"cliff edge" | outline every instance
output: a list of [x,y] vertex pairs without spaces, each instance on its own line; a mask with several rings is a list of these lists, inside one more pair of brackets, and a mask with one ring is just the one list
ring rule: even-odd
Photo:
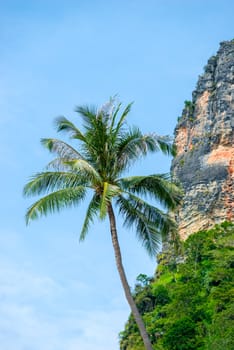
[[222,42],[216,56],[211,57],[204,69],[204,74],[200,76],[195,90],[192,95],[192,101],[185,101],[185,106],[175,129],[175,144],[177,148],[177,155],[172,162],[171,170],[174,177],[180,181],[184,191],[184,200],[176,215],[179,228],[180,238],[185,239],[191,234],[199,230],[209,228],[225,220],[234,221],[234,40]]

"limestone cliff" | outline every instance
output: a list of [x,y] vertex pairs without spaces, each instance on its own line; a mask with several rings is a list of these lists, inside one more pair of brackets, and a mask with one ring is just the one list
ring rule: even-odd
[[225,220],[234,221],[234,40],[222,42],[216,56],[211,57],[204,69],[204,74],[200,76],[195,90],[192,95],[192,101],[185,101],[185,107],[175,129],[175,142],[177,149],[177,154],[172,163],[172,173],[181,183],[184,190],[184,201],[176,216],[179,227],[180,237],[184,239],[193,232],[210,227]]

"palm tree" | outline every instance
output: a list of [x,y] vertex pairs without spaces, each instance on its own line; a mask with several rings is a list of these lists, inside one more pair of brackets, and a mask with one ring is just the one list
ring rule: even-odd
[[131,108],[131,103],[121,112],[121,103],[115,104],[114,99],[98,110],[94,107],[82,106],[78,107],[77,111],[82,118],[83,124],[83,131],[75,126],[72,122],[64,117],[59,117],[55,121],[58,132],[64,132],[79,145],[75,148],[60,139],[41,139],[42,144],[51,152],[56,154],[56,158],[49,163],[45,171],[35,174],[24,188],[24,196],[44,195],[29,208],[26,214],[26,223],[48,213],[58,211],[63,208],[80,204],[85,198],[88,191],[92,191],[92,197],[89,203],[80,236],[80,241],[84,240],[91,224],[96,217],[101,219],[109,218],[111,236],[117,267],[125,294],[133,315],[138,326],[146,349],[152,350],[152,346],[141,316],[133,299],[123,266],[120,248],[118,240],[114,207],[118,208],[119,213],[123,215],[123,223],[127,228],[134,227],[138,238],[151,256],[155,256],[160,244],[161,234],[166,235],[174,224],[169,215],[147,202],[147,198],[155,199],[164,205],[165,209],[174,209],[179,202],[180,194],[175,184],[171,182],[168,175],[155,174],[147,176],[138,176],[122,177],[133,163],[140,158],[150,152],[161,151],[166,154],[173,154],[173,147],[168,137],[160,137],[153,133],[143,135],[137,127],[127,127],[126,118]]

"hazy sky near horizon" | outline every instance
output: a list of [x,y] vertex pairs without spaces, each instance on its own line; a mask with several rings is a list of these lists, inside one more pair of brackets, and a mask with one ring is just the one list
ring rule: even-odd
[[[51,158],[40,144],[40,138],[56,136],[52,120],[59,115],[64,115],[74,121],[79,121],[74,111],[75,105],[90,104],[101,105],[116,93],[124,104],[135,101],[128,122],[137,125],[145,132],[149,131],[172,135],[178,117],[182,111],[184,100],[190,99],[198,77],[210,56],[214,55],[218,49],[220,41],[233,39],[234,27],[234,2],[226,0],[148,0],[144,1],[134,0],[85,0],[38,0],[0,1],[0,151],[1,163],[0,184],[1,195],[0,210],[1,214],[0,235],[0,346],[5,350],[118,350],[118,332],[122,330],[129,313],[116,270],[107,223],[95,224],[84,243],[78,244],[78,238],[86,206],[52,215],[32,223],[26,228],[24,217],[27,207],[35,200],[22,198],[22,188],[32,174],[41,171]],[[122,247],[124,264],[132,287],[136,277],[140,273],[153,275],[156,264],[155,260],[150,260],[135,239],[134,232],[127,232],[119,226],[120,242]],[[133,169],[139,174],[169,171],[170,160],[156,154],[148,159],[142,161]]]

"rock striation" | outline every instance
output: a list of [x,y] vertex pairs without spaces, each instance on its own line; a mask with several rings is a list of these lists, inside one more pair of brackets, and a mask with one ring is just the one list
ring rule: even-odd
[[178,223],[180,238],[185,239],[191,234],[201,229],[206,229],[225,220],[234,221],[234,40],[222,42],[216,56],[211,57],[204,69],[204,74],[200,76],[195,90],[192,94],[192,101],[185,101],[185,106],[175,129],[175,137],[174,141],[177,148],[177,156],[173,159],[171,169],[173,175],[182,185],[184,192],[184,200],[176,215],[176,219]]

